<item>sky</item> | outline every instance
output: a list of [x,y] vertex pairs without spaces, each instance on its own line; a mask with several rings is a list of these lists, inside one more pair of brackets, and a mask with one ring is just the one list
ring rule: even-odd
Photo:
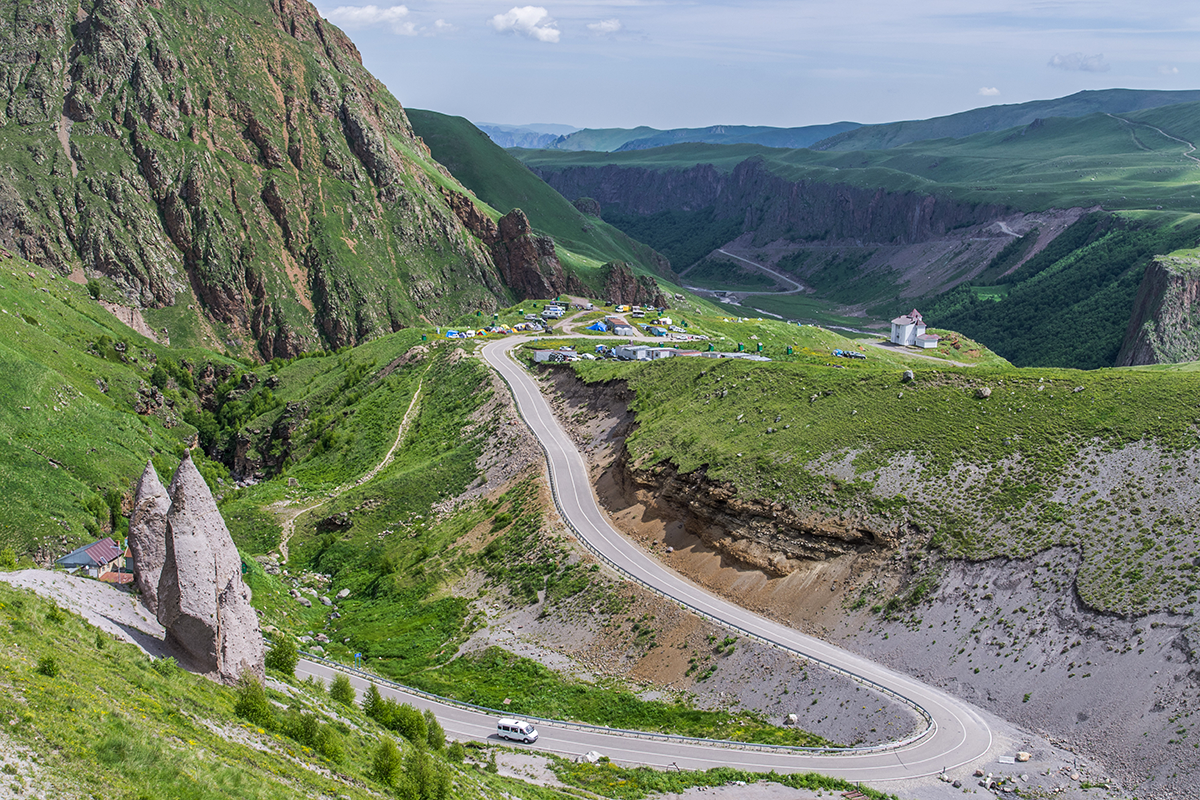
[[463,116],[476,123],[554,123],[593,128],[649,126],[661,129],[729,124],[792,127],[841,121],[873,123],[941,116],[977,107],[1059,97],[1090,88],[1200,89],[1200,6],[1193,0],[995,0],[985,3],[962,0],[691,0],[547,0],[544,6],[468,0],[365,4],[318,0],[315,7],[354,39],[366,65],[405,106]]

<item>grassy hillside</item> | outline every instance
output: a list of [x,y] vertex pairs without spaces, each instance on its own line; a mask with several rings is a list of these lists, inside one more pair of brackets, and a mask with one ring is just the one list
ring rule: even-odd
[[1030,124],[1036,119],[1055,117],[1079,117],[1097,113],[1125,114],[1163,106],[1200,101],[1200,91],[1159,91],[1111,89],[1092,91],[1084,91],[1062,98],[1016,104],[992,106],[926,120],[898,122],[866,126],[835,135],[813,146],[816,150],[859,150],[886,149],[921,140],[964,137],[976,133],[1001,130]]
[[575,368],[587,382],[623,378],[636,393],[637,429],[627,442],[634,464],[650,472],[667,460],[682,472],[703,470],[709,480],[732,483],[740,496],[770,499],[803,513],[871,520],[882,526],[909,526],[905,547],[953,559],[1023,558],[1057,545],[1074,549],[1082,560],[1075,582],[1080,595],[1091,608],[1123,614],[1196,610],[1200,589],[1191,561],[1200,554],[1194,485],[1197,476],[1195,407],[1178,401],[1200,391],[1200,378],[1195,371],[1063,370],[913,366],[915,380],[902,383],[899,369],[875,369],[871,360],[845,371],[811,363],[754,364],[669,358],[649,364],[580,364]]
[[[500,214],[519,208],[524,211],[537,231],[552,237],[558,246],[599,265],[611,261],[625,261],[651,273],[657,273],[654,254],[649,248],[601,220],[582,213],[464,118],[448,116],[434,112],[409,109],[408,114],[415,131],[429,147],[435,159],[447,168],[459,181]],[[586,280],[590,275],[586,272],[580,276]]]
[[[415,744],[381,727],[356,705],[335,701],[320,684],[294,684],[285,691],[267,690],[257,704],[243,704],[245,693],[181,671],[170,659],[152,660],[132,645],[119,642],[48,601],[0,583],[0,664],[7,684],[0,703],[6,722],[0,749],[6,789],[64,797],[104,795],[135,798],[283,798],[326,796],[369,798],[398,789],[420,797],[467,798],[495,797],[556,798],[562,794],[496,775],[478,766],[463,766],[461,751],[448,753],[444,745]],[[381,778],[374,757],[384,740],[399,745],[398,771],[388,779]]]
[[[179,363],[233,365],[230,359],[200,350],[171,350],[139,336],[98,305],[85,288],[17,259],[0,260],[0,433],[0,539],[20,553],[32,553],[43,546],[55,549],[108,531],[120,515],[122,500],[151,457],[161,470],[172,470],[196,429],[182,418],[181,408],[153,401],[154,381],[182,374]],[[181,394],[196,399],[195,385]],[[139,402],[147,413],[135,413]]]

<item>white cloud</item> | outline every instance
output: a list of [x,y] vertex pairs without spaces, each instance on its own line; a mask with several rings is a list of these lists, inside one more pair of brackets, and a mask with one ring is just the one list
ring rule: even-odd
[[1178,67],[1170,65],[1163,65],[1158,68],[1159,74],[1172,76],[1180,73]]
[[410,12],[405,5],[382,7],[372,5],[358,7],[354,6],[339,6],[326,14],[325,18],[341,27],[352,30],[382,25],[389,27],[393,33],[400,35],[416,35],[416,29],[414,23],[404,20]]
[[1067,71],[1102,72],[1109,72],[1110,66],[1105,60],[1103,54],[1099,54],[1087,56],[1080,52],[1076,52],[1065,55],[1056,54],[1048,61],[1048,66]]
[[452,33],[457,31],[457,27],[454,25],[442,19],[438,19],[433,23],[434,31],[437,33]]
[[1000,89],[993,87],[981,87],[978,91],[978,95],[988,97],[996,96],[1000,95]]
[[487,23],[499,32],[516,32],[542,42],[559,42],[560,34],[557,24],[549,15],[548,11],[543,7],[526,6],[516,7],[503,14],[497,14]]
[[622,30],[622,24],[619,19],[614,18],[587,24],[586,27],[591,31],[600,35],[608,35],[616,33]]

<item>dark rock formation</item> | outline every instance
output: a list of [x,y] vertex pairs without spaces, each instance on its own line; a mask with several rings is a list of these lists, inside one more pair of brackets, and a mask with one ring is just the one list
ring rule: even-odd
[[145,470],[138,483],[135,495],[134,506],[130,519],[128,544],[135,563],[135,579],[143,604],[152,612],[156,612],[158,607],[158,587],[166,553],[166,533],[167,517],[171,504],[166,488],[162,484],[152,464],[148,461]]
[[1128,328],[1115,366],[1131,366],[1161,363],[1176,363],[1200,360],[1200,259],[1181,256],[1159,256],[1147,267],[1137,295]]
[[661,308],[670,308],[668,299],[654,279],[647,275],[635,276],[627,263],[617,261],[604,265],[608,272],[605,283],[605,298],[615,304],[646,305]]
[[470,198],[464,194],[443,189],[443,196],[460,221],[475,237],[488,246],[494,262],[504,282],[521,299],[549,298],[565,293],[580,293],[586,290],[574,275],[565,273],[557,257],[553,241],[550,237],[534,234],[526,214],[519,209],[513,209],[496,223],[482,213]]
[[190,457],[184,458],[169,487],[171,506],[166,518],[167,527],[165,560],[159,584],[157,617],[166,630],[166,643],[190,669],[209,674],[226,683],[233,683],[245,671],[264,679],[264,647],[256,613],[250,603],[251,594],[241,578],[241,560],[210,491]]

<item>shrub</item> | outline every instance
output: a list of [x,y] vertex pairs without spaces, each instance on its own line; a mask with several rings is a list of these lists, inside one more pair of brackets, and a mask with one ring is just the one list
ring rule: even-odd
[[150,663],[156,673],[165,678],[171,678],[183,671],[175,659],[171,657],[165,657],[163,658],[155,659]]
[[384,737],[376,749],[373,760],[372,775],[378,781],[389,787],[395,786],[401,767],[401,755],[394,741],[389,737]]
[[449,745],[446,755],[448,760],[454,763],[459,764],[463,763],[465,756],[465,748],[462,743],[456,740]]
[[273,728],[274,718],[272,708],[262,685],[253,675],[244,672],[238,681],[237,698],[234,711],[237,715],[262,728]]
[[66,619],[65,611],[56,605],[52,605],[46,614],[46,621],[56,624],[62,624]]
[[265,657],[265,664],[267,668],[285,675],[290,680],[295,678],[294,672],[299,657],[296,645],[293,639],[285,635],[281,635],[272,645]]
[[428,732],[425,718],[420,711],[408,704],[399,704],[396,708],[393,723],[390,727],[398,732],[413,744],[423,744],[427,740]]
[[363,699],[362,705],[365,715],[384,725],[382,718],[385,714],[387,709],[386,703],[380,694],[376,685],[371,684]]
[[37,664],[36,671],[43,676],[54,678],[60,674],[60,668],[55,658],[51,655],[46,655],[41,658]]
[[344,705],[350,706],[354,703],[355,697],[355,692],[348,678],[345,674],[339,673],[334,679],[330,687],[329,692],[332,699]]
[[421,800],[445,800],[448,796],[450,784],[449,774],[443,765],[437,763],[423,747],[416,745],[409,753],[405,763],[405,778],[407,785],[407,796]]
[[7,571],[16,569],[17,565],[17,557],[13,547],[6,547],[0,551],[0,569]]
[[441,752],[445,746],[445,733],[432,710],[427,709],[424,713],[424,718],[426,726],[426,740],[428,745],[431,750]]

